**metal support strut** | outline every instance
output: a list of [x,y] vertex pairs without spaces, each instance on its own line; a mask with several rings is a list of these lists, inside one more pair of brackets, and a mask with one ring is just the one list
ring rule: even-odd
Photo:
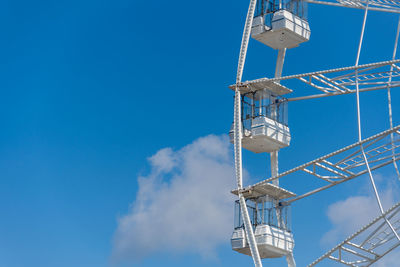
[[[282,75],[283,68],[286,52],[286,48],[282,48],[284,49],[279,49],[278,54],[275,71],[275,78],[280,78]],[[271,169],[271,177],[275,177],[279,175],[279,170],[278,151],[275,151],[270,153]],[[295,267],[296,265],[293,254],[293,252],[292,252],[285,256],[288,264],[288,267]],[[271,113],[272,115],[272,119],[277,120],[278,115],[277,113],[278,111],[275,105],[272,105],[273,108]],[[279,213],[279,209],[276,209],[278,221],[278,225],[279,224],[281,220],[280,221],[281,214]],[[272,184],[279,186],[279,180],[277,179],[272,181]],[[276,207],[279,203],[276,201],[274,204]],[[275,100],[273,97],[272,99],[273,103]]]
[[[376,186],[369,164],[364,148],[363,144],[360,144],[360,149],[367,168],[370,179],[374,192],[380,211],[382,215],[384,214],[384,210]],[[360,101],[359,97],[358,74],[358,69],[355,73],[356,75],[356,93],[357,111],[358,133],[358,140],[360,143],[362,139],[361,126]],[[360,54],[362,46],[365,29],[366,21],[368,12],[369,4],[369,0],[367,0],[364,16],[360,39],[359,44],[355,66],[358,66],[359,62]],[[384,215],[383,217],[384,219],[391,230],[398,240],[400,241],[400,237],[388,219]]]
[[[250,0],[250,2],[243,33],[239,58],[237,72],[235,94],[234,119],[234,142],[235,164],[235,168],[238,188],[239,192],[243,188],[242,179],[242,155],[241,151],[242,147],[241,141],[242,141],[241,110],[240,93],[238,85],[241,82],[248,44],[256,5],[257,1],[255,0]],[[239,195],[240,207],[242,211],[242,215],[246,234],[253,260],[256,267],[262,267],[261,259],[258,250],[253,230],[244,197],[240,192]]]

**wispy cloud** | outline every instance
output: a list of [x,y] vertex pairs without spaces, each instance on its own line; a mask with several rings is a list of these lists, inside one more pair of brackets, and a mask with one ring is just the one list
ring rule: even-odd
[[[380,214],[379,208],[375,196],[370,189],[367,194],[358,195],[347,198],[347,199],[336,202],[330,205],[327,210],[327,215],[333,227],[322,237],[322,243],[326,245],[333,245],[342,240],[369,222]],[[376,181],[380,183],[382,189],[379,193],[383,207],[386,209],[392,206],[395,202],[398,189],[393,183],[394,179],[390,180],[390,182],[383,180],[380,175],[376,175]],[[371,186],[369,185],[363,185],[365,191],[366,186]]]
[[210,135],[199,139],[177,151],[170,148],[164,148],[148,159],[151,169],[149,175],[137,177],[139,187],[136,198],[128,214],[119,218],[114,240],[113,259],[119,261],[138,259],[159,252],[194,252],[206,257],[212,255],[219,244],[228,242],[232,229],[233,198],[229,192],[234,186],[234,173],[229,142],[226,136]]
[[[361,187],[365,190],[369,186],[369,193],[353,196],[341,201],[336,202],[328,206],[327,215],[333,227],[322,237],[321,241],[324,246],[332,246],[342,241],[346,238],[371,221],[376,217],[380,215],[380,213],[375,196],[370,188],[371,184],[366,184]],[[397,184],[397,179],[392,177],[385,179],[380,175],[375,175],[379,187],[383,189],[380,192],[381,201],[385,210],[391,207],[395,202],[399,201],[399,188]],[[397,266],[400,256],[400,252],[398,249],[381,258],[375,265],[381,267],[388,266]]]

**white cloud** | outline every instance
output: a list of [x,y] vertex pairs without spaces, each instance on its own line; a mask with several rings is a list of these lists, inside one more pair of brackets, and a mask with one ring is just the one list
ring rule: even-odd
[[113,259],[117,261],[135,259],[139,259],[150,254],[160,252],[190,252],[197,253],[203,256],[212,256],[217,246],[228,242],[232,231],[233,217],[233,196],[229,193],[235,184],[234,168],[232,164],[230,146],[227,136],[210,135],[199,139],[177,151],[168,148],[162,149],[149,158],[151,169],[150,174],[138,178],[139,189],[136,198],[128,214],[119,218],[114,240]]
[[[371,221],[380,214],[376,198],[371,189],[371,185],[362,185],[362,189],[369,189],[369,194],[354,196],[332,204],[328,208],[327,215],[333,227],[322,237],[321,242],[326,245],[332,246],[342,241],[346,238]],[[379,187],[383,188],[383,190],[379,191],[384,210],[390,208],[398,199],[399,191],[397,183],[397,178],[389,178],[385,180],[382,176],[378,174],[375,179]],[[374,265],[379,267],[392,266],[397,266],[400,256],[400,252],[398,249],[386,255]]]
[[[329,245],[332,245],[342,240],[347,237],[379,215],[381,214],[374,194],[370,191],[369,195],[362,195],[350,197],[342,201],[339,201],[330,205],[327,210],[327,215],[332,225],[332,229],[325,234],[322,239],[322,243]],[[396,186],[386,186],[384,190],[379,193],[384,210],[392,206],[395,202]],[[378,180],[380,180],[379,175],[377,175]]]
[[153,167],[153,171],[158,172],[168,172],[172,170],[176,165],[177,164],[175,156],[173,150],[170,148],[165,148],[160,150],[154,155],[148,159]]
[[383,267],[398,266],[399,264],[400,255],[400,251],[398,247],[397,249],[384,256],[381,260],[377,261],[374,266],[379,267]]

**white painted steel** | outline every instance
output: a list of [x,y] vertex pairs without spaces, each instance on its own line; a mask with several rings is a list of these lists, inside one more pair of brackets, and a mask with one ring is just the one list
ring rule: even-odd
[[[240,204],[248,243],[255,265],[261,265],[260,256],[254,239],[254,235],[244,198],[241,193],[242,185],[242,146],[255,152],[272,152],[271,161],[274,170],[278,171],[278,166],[277,151],[281,148],[289,145],[290,141],[290,135],[288,127],[277,122],[277,116],[276,111],[272,110],[272,120],[266,117],[259,117],[252,119],[252,127],[248,132],[241,126],[241,118],[240,85],[248,45],[250,26],[260,26],[264,24],[263,18],[257,18],[253,25],[252,21],[256,2],[251,0],[247,16],[245,28],[243,34],[236,81],[235,92],[235,102],[234,121],[233,132],[229,133],[233,140],[235,148],[235,165],[239,196]],[[296,46],[300,43],[309,39],[309,30],[308,23],[284,10],[280,10],[274,14],[272,26],[280,42],[280,49],[278,56],[276,72],[276,76],[281,76],[286,48]],[[264,256],[271,256],[274,250],[279,250],[281,244],[266,244],[260,243],[261,250]],[[292,251],[294,242],[290,242],[291,246],[284,242],[284,246],[291,249],[284,250],[275,255],[283,256],[289,254],[288,261],[289,266],[295,266]],[[280,85],[278,81],[269,85],[273,94],[275,90],[279,94],[290,92],[290,90]],[[236,244],[244,244],[235,239]],[[278,205],[278,200],[274,200],[275,205]],[[277,218],[280,218],[279,212],[277,210]],[[279,230],[287,234],[290,234],[287,231]],[[262,30],[269,30],[263,26]],[[234,232],[234,235],[240,234]],[[263,237],[259,240],[261,243]],[[237,246],[232,244],[233,247]]]
[[[238,228],[234,230],[231,239],[231,243],[232,249],[241,253],[243,253],[251,256],[251,254],[246,237],[245,230],[242,228]],[[248,252],[247,250],[246,253],[244,253],[244,250],[247,248]]]
[[286,257],[286,259],[288,266],[289,267],[295,267],[296,265],[294,257],[293,252],[289,253]]
[[[400,63],[400,59],[393,60],[340,68],[331,69],[308,73],[285,76],[278,78],[262,78],[243,82],[239,84],[240,92],[260,90],[264,88],[269,88],[271,84],[276,84],[282,81],[293,80],[300,81],[302,86],[306,85],[317,90],[323,94],[314,94],[288,98],[288,101],[294,101],[318,98],[323,97],[339,95],[356,93],[356,78],[355,71],[358,70],[358,78],[359,92],[373,91],[376,90],[400,87],[400,67],[396,64]],[[235,88],[237,85],[231,85],[230,88]],[[391,81],[389,83],[389,77],[392,77]],[[284,85],[279,85],[285,88]]]
[[400,230],[400,202],[399,202],[356,232],[332,249],[310,264],[308,267],[314,266],[320,263],[335,262],[350,266],[369,266],[377,261],[400,245],[400,241],[395,236],[391,230],[384,226],[386,225],[384,218],[388,218],[394,226],[396,230]]
[[256,267],[261,266],[262,266],[261,260],[260,256],[252,226],[248,212],[246,204],[245,199],[242,194],[239,194],[239,198],[242,215],[245,228],[246,235],[250,249],[251,255],[253,259],[253,261]]
[[[241,123],[240,92],[237,86],[235,92],[234,121],[234,139],[235,161],[235,166],[238,189],[242,189],[242,155],[241,146],[242,136]],[[242,78],[244,65],[246,57],[247,49],[250,36],[250,32],[255,10],[256,0],[250,0],[250,2],[243,33],[240,52],[237,71],[236,84],[240,83]],[[244,197],[239,193],[239,199],[246,233],[252,255],[253,260],[256,267],[261,267],[262,265],[258,250],[257,248],[253,230],[247,209]]]
[[[369,10],[375,11],[379,11],[393,13],[400,13],[400,1],[396,0],[372,0],[370,1],[369,2]],[[309,3],[326,5],[335,6],[339,6],[343,7],[361,9],[365,9],[367,1],[363,0],[364,1],[356,0],[337,0],[339,1],[331,0],[320,1],[318,0],[304,0]]]
[[[384,219],[395,236],[400,242],[400,237],[388,219],[384,215],[384,210],[381,201],[379,193],[376,187],[375,181],[371,171],[371,170],[362,142],[360,145],[360,149],[367,169],[371,184],[373,188],[376,200],[380,211]],[[358,134],[358,138],[359,142],[363,141],[362,140],[361,119],[360,104],[359,93],[359,89],[358,68],[355,72],[356,76],[356,94],[357,114]],[[364,35],[369,5],[369,0],[367,0],[364,16],[361,33],[359,44],[356,61],[355,66],[358,66]]]
[[235,93],[234,110],[234,125],[233,123],[234,129],[233,135],[234,137],[234,147],[235,165],[235,169],[238,189],[241,189],[243,187],[242,176],[242,137],[241,112],[241,108],[240,93],[237,89]]
[[271,152],[276,151],[282,148],[289,146],[291,138],[290,133],[288,127],[274,120],[270,119],[266,117],[258,117],[253,120],[252,124],[251,133],[251,137],[245,137],[243,140],[243,144],[245,148],[249,147],[248,148],[256,153],[265,152]]
[[[275,71],[275,78],[279,78],[282,76],[283,68],[286,52],[286,48],[281,48],[283,49],[279,49],[278,54]],[[278,174],[279,170],[278,153],[278,149],[274,151],[273,150],[270,154],[271,172],[271,177],[276,177]],[[273,119],[276,119],[277,115],[276,113],[276,109],[274,109],[272,113],[273,113]],[[279,186],[279,180],[274,180],[272,183],[277,186]],[[287,142],[287,145],[289,145],[290,139],[290,135]],[[289,135],[289,128],[287,128],[287,132]]]
[[[288,127],[276,121],[264,116],[253,118],[252,123],[251,130],[242,129],[243,136],[242,137],[242,147],[246,149],[255,153],[269,152],[273,152],[285,147],[289,146],[291,138],[290,132]],[[232,129],[229,134],[232,144],[234,140],[234,132]]]
[[238,64],[237,71],[236,80],[236,84],[240,83],[242,78],[244,65],[245,63],[248,45],[250,36],[251,28],[253,21],[254,14],[255,10],[255,6],[257,2],[257,0],[250,0],[250,2],[243,33],[241,45]]
[[[242,95],[249,92],[253,92],[265,89],[269,91],[274,95],[277,96],[281,96],[293,92],[292,90],[282,85],[278,82],[275,81],[271,82],[267,81],[265,82],[261,82],[252,84],[244,85],[245,86],[239,85],[239,89]],[[229,86],[230,89],[235,90],[236,86],[237,85],[233,85]]]
[[295,15],[288,11],[284,10],[279,10],[273,14],[272,23],[272,27],[265,26],[265,17],[259,16],[255,18],[252,29],[251,34],[252,38],[274,49],[292,48],[296,47],[300,44],[309,40],[310,36],[310,30],[308,22]]
[[[279,258],[288,254],[292,253],[294,245],[294,241],[292,233],[283,230],[269,225],[258,225],[255,230],[255,236],[258,249],[260,253],[260,258]],[[248,244],[245,238],[243,229],[239,228],[234,230],[231,241],[232,245],[232,249],[240,253],[251,256],[251,252]]]
[[280,78],[282,76],[284,61],[285,61],[286,51],[288,49],[284,48],[283,49],[279,49],[277,59],[275,71],[275,78]]
[[283,230],[269,225],[259,225],[256,227],[255,234],[257,244],[259,248],[261,258],[276,258],[284,256],[293,251],[294,241],[292,233]]
[[[296,196],[296,194],[271,183],[263,183],[256,187],[258,188],[253,188],[250,190],[242,190],[241,192],[246,199],[249,198],[255,199],[264,196],[268,196],[271,198],[278,200],[282,200],[288,198],[292,198]],[[238,195],[238,190],[233,190],[232,193],[236,195]]]
[[[349,71],[359,69],[359,73],[367,71],[376,68],[392,65],[400,71],[400,67],[395,64],[400,62],[400,58],[396,60],[391,60],[365,64],[357,66],[353,66],[337,68],[318,71],[300,74],[285,76],[277,78],[262,78],[254,80],[242,82],[239,83],[239,87],[251,85],[263,82],[281,81],[299,78],[319,75],[320,74],[334,73],[338,72]],[[352,74],[354,77],[354,72],[338,76],[336,79],[342,79],[350,77],[351,80]],[[354,84],[354,81],[348,80],[347,84]],[[234,89],[236,85],[230,85],[230,88]]]
[[[247,208],[246,197],[261,196],[263,188],[270,182],[279,188],[279,178],[300,170],[326,182],[327,184],[287,200],[284,204],[290,203],[362,175],[368,172],[381,213],[382,224],[367,237],[378,239],[375,243],[367,239],[359,246],[347,240],[338,247],[340,257],[335,257],[331,252],[326,258],[351,266],[367,263],[368,267],[400,244],[400,238],[396,231],[400,228],[400,219],[391,223],[390,211],[384,212],[371,170],[393,163],[400,178],[396,162],[400,153],[396,153],[395,148],[400,147],[400,126],[393,128],[390,88],[400,87],[400,68],[397,64],[400,60],[395,60],[400,24],[400,18],[392,61],[358,65],[368,11],[373,10],[400,13],[400,0],[338,0],[338,2],[310,0],[306,2],[365,9],[363,25],[355,66],[312,73],[281,77],[286,48],[296,47],[300,43],[308,40],[310,35],[308,23],[284,10],[274,13],[271,28],[265,26],[264,17],[253,18],[256,1],[251,0],[243,34],[235,86],[230,87],[235,90],[234,128],[230,135],[235,147],[235,166],[238,188],[235,193],[238,194],[245,229],[236,229],[232,236],[232,248],[244,254],[252,255],[255,266],[262,266],[260,258],[285,256],[289,267],[295,267],[293,252],[293,237],[291,233],[269,225],[257,225],[254,233]],[[241,94],[268,88],[280,95],[292,91],[279,82],[290,79],[296,79],[319,90],[320,94],[302,96],[288,99],[292,101],[352,93],[356,93],[358,122],[358,142],[279,175],[278,170],[278,150],[290,144],[290,134],[288,128],[268,118],[256,118],[250,130],[243,130],[241,123]],[[387,89],[390,129],[362,141],[359,93],[371,90]],[[264,78],[248,82],[241,82],[250,34],[250,29],[253,38],[275,49],[279,49],[275,78],[271,79]],[[271,152],[271,178],[244,189],[242,182],[242,147],[257,153],[264,152]],[[363,245],[372,243],[375,248],[393,239],[398,240],[397,244],[379,255],[372,250],[368,251]],[[341,257],[342,253],[349,253],[362,259],[347,262]],[[374,222],[361,229],[356,235],[368,228]],[[358,251],[371,253],[372,258]],[[390,134],[390,142],[383,142]],[[345,74],[330,76],[344,71]],[[275,206],[279,200],[274,199]],[[386,224],[389,230],[383,229]],[[389,66],[391,70],[383,70]],[[262,148],[266,143],[268,148]],[[280,218],[278,210],[276,216]],[[337,160],[338,156],[343,158]]]
[[[391,128],[393,127],[392,108],[391,92],[391,88],[388,86],[391,85],[393,76],[392,77],[393,71],[393,64],[391,67],[391,73],[388,80],[387,97],[388,95],[388,107],[389,123]],[[399,39],[400,31],[400,16],[399,16],[397,29],[396,34],[396,36],[393,50],[392,59],[393,61],[396,57],[397,49]],[[400,174],[399,169],[397,165],[394,147],[392,150],[392,156],[393,164],[398,178],[400,181]],[[394,137],[393,133],[392,135],[391,133],[391,138],[392,146],[393,148]]]
[[[275,78],[279,78],[282,76],[283,68],[286,52],[286,48],[284,48],[279,50],[277,60],[275,72]],[[274,177],[278,176],[279,172],[278,151],[279,150],[270,153],[271,169],[271,177]],[[287,251],[286,255],[286,259],[288,264],[288,267],[295,267],[296,265],[293,253],[294,242],[294,238],[293,241],[291,249]],[[274,185],[279,187],[279,179],[272,181]],[[278,219],[281,216],[277,210],[277,215]],[[275,204],[278,205],[278,201],[276,201]],[[276,117],[276,113],[275,111],[275,115]],[[307,26],[308,28],[308,23]],[[309,39],[309,34],[308,37]]]

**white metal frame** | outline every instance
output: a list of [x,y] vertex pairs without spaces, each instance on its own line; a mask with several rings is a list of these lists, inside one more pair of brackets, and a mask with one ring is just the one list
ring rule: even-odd
[[[271,79],[265,78],[245,82],[241,82],[255,8],[257,0],[250,0],[250,2],[243,34],[237,71],[236,84],[230,87],[235,90],[234,119],[234,144],[236,179],[238,188],[234,192],[238,194],[247,238],[255,266],[262,266],[262,265],[246,205],[244,195],[250,191],[257,191],[257,188],[267,183],[279,184],[279,179],[289,174],[301,171],[319,179],[325,184],[286,201],[287,204],[311,195],[347,181],[366,173],[369,174],[382,215],[309,266],[313,266],[323,259],[328,258],[349,266],[357,266],[361,264],[368,266],[388,253],[400,244],[400,238],[396,231],[400,228],[400,219],[392,222],[388,221],[394,217],[390,213],[394,210],[396,215],[400,209],[400,204],[396,204],[393,208],[386,212],[383,211],[380,200],[371,171],[389,164],[393,163],[397,171],[396,162],[400,154],[394,150],[400,146],[400,126],[392,127],[390,88],[400,87],[400,68],[397,64],[400,60],[395,60],[396,51],[400,26],[400,19],[393,56],[393,60],[362,65],[358,65],[362,44],[368,10],[374,10],[395,13],[400,13],[400,0],[305,0],[310,3],[356,8],[365,10],[363,23],[357,57],[355,66],[281,77],[285,53],[285,49],[279,51],[275,77]],[[356,93],[357,97],[358,132],[358,142],[278,175],[278,152],[271,153],[271,178],[243,189],[242,178],[242,151],[241,100],[241,90],[252,91],[255,87],[270,86],[284,90],[288,90],[285,86],[280,85],[281,81],[295,79],[320,91],[321,93],[290,98],[288,100],[293,101],[345,94]],[[361,135],[361,126],[359,92],[377,90],[387,88],[388,92],[390,124],[392,128],[366,139],[362,140]],[[371,240],[381,234],[385,235],[372,245],[374,249],[394,239],[398,242],[392,247],[380,254],[362,247]],[[368,238],[360,246],[352,242],[353,238],[374,226],[379,220],[383,220]],[[363,258],[353,261],[346,261],[342,256],[343,251],[357,257]],[[288,266],[295,266],[293,254],[287,256]],[[339,257],[334,256],[335,251],[339,253]],[[366,256],[362,253],[368,253],[373,257]],[[389,135],[390,141],[385,140]],[[386,225],[388,229],[382,230]],[[354,251],[355,247],[359,251]]]
[[[235,164],[235,168],[238,191],[242,188],[243,184],[242,179],[242,137],[241,114],[241,102],[240,91],[236,85],[235,92],[234,117],[234,144]],[[250,2],[245,24],[242,39],[237,71],[236,84],[240,83],[242,78],[244,65],[246,57],[248,44],[250,36],[251,28],[257,1],[255,0],[250,0]],[[241,206],[243,220],[246,234],[255,267],[261,267],[262,265],[256,242],[254,232],[251,223],[246,204],[245,199],[242,194],[239,194],[240,208]]]
[[332,249],[307,266],[310,267],[314,266],[324,261],[332,261],[354,267],[369,266],[379,260],[384,256],[399,246],[400,242],[386,224],[385,218],[387,218],[391,223],[396,231],[400,231],[400,202],[393,206],[381,215],[366,225]]
[[365,9],[367,8],[367,4],[369,5],[368,9],[371,10],[376,11],[380,11],[394,13],[400,13],[400,1],[396,0],[340,0],[336,1],[334,0],[327,0],[323,1],[315,0],[306,0],[306,2],[316,4],[320,4],[333,6],[337,6],[351,8],[361,9]]
[[[394,60],[373,63],[356,66],[345,67],[287,76],[275,78],[262,78],[243,82],[238,85],[241,90],[250,91],[263,86],[267,86],[284,81],[295,80],[301,81],[303,86],[310,87],[318,90],[320,94],[312,94],[298,97],[288,98],[288,101],[296,101],[331,96],[356,93],[356,83],[358,82],[360,92],[377,90],[398,87],[400,86],[400,66],[397,64],[400,63],[400,59]],[[233,88],[237,85],[231,85],[230,88]],[[358,75],[355,74],[357,70]]]

